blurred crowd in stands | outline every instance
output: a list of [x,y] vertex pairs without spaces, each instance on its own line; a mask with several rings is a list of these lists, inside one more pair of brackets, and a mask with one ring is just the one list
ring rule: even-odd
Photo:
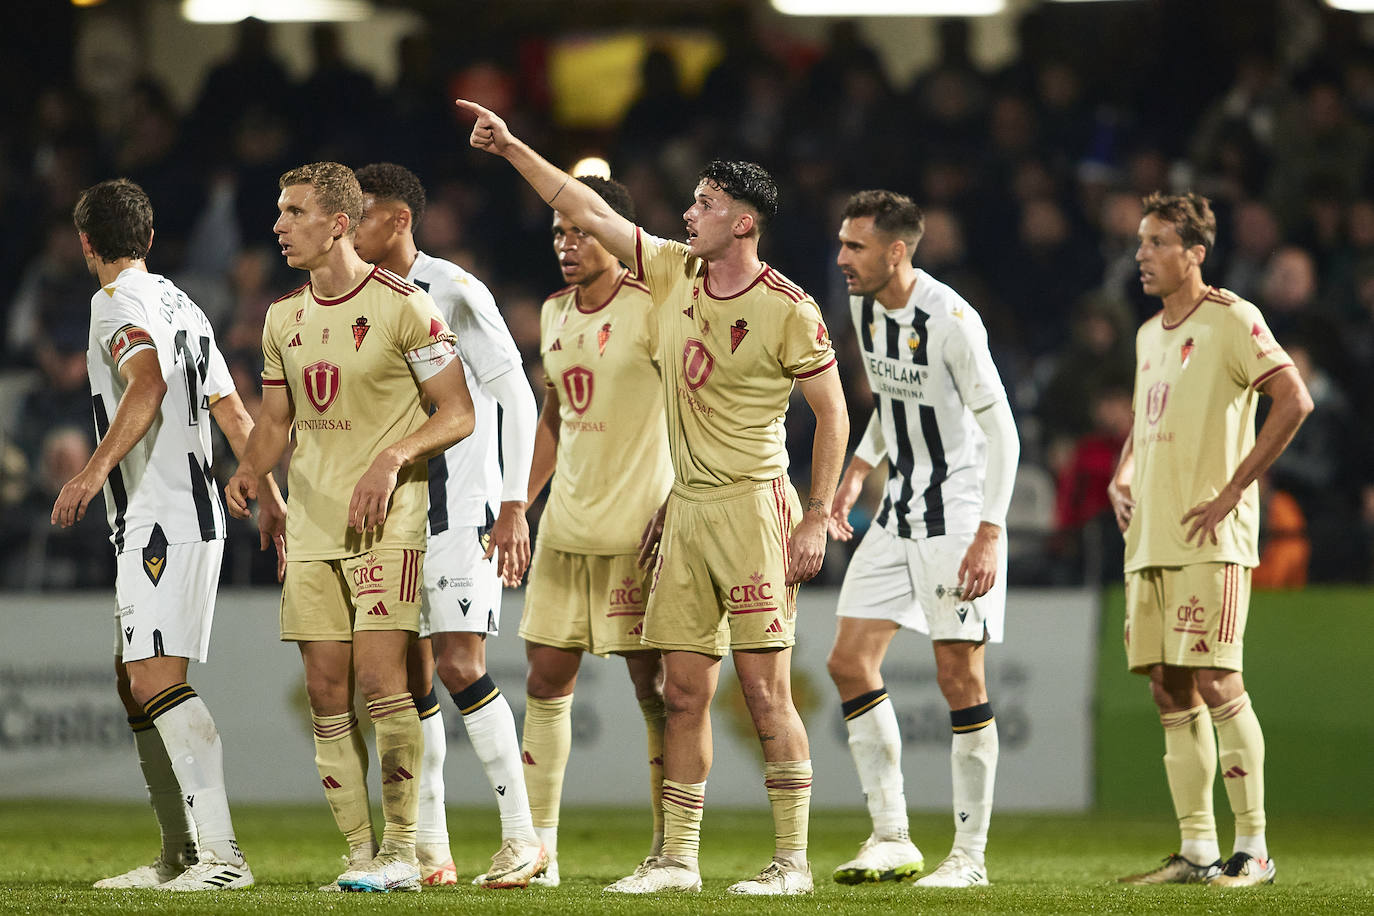
[[[64,532],[47,524],[56,491],[85,461],[93,444],[84,356],[92,291],[70,215],[78,190],[106,177],[128,176],[147,188],[157,211],[150,269],[173,277],[209,314],[249,410],[257,403],[261,326],[268,303],[305,280],[285,266],[272,235],[278,175],[303,161],[400,162],[422,176],[431,198],[418,238],[424,250],[467,266],[491,287],[542,397],[538,313],[543,298],[561,285],[549,241],[549,212],[504,163],[470,150],[449,99],[465,94],[503,113],[519,134],[566,166],[586,153],[602,152],[635,196],[642,225],[675,238],[699,168],[711,158],[748,158],[769,167],[781,186],[781,213],[764,238],[763,256],[819,300],[838,349],[857,440],[871,408],[835,257],[839,207],[855,189],[886,187],[910,194],[927,213],[917,264],[962,293],[982,315],[1022,433],[1022,464],[1010,526],[1013,585],[1119,581],[1121,548],[1104,491],[1130,421],[1135,327],[1158,308],[1141,294],[1134,259],[1141,196],[1156,189],[1196,190],[1211,197],[1220,228],[1203,277],[1259,304],[1312,391],[1317,409],[1264,483],[1264,564],[1255,581],[1275,587],[1370,579],[1374,523],[1374,154],[1374,50],[1346,39],[1302,60],[1266,46],[1234,54],[1216,91],[1190,102],[1201,115],[1182,125],[1148,115],[1169,105],[1132,109],[1027,30],[1014,65],[990,74],[972,65],[964,22],[944,23],[940,60],[906,85],[894,85],[852,25],[837,24],[823,44],[783,44],[740,29],[723,35],[724,53],[697,92],[686,91],[672,55],[654,47],[643,59],[640,94],[613,130],[570,130],[556,124],[535,52],[510,60],[441,61],[425,34],[399,42],[399,80],[385,89],[348,60],[334,27],[314,27],[312,73],[294,83],[273,49],[270,27],[249,19],[239,27],[237,49],[211,69],[193,106],[181,111],[155,79],[137,74],[116,87],[80,75],[34,88],[27,112],[0,125],[0,188],[9,214],[0,251],[0,549],[0,588],[109,587],[114,570],[103,506],[94,503],[84,523]],[[247,523],[234,528],[223,571],[226,584],[270,583],[274,567]],[[793,479],[805,488],[810,454],[809,410],[789,416]],[[1154,96],[1201,91],[1163,74],[1137,88]],[[822,577],[838,583],[848,550],[836,544]],[[223,447],[222,478],[232,473],[232,455]]]

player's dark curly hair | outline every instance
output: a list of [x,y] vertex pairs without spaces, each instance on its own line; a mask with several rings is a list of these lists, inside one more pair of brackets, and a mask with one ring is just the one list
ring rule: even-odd
[[778,190],[775,181],[765,169],[756,163],[745,161],[713,160],[699,173],[699,180],[705,180],[734,199],[749,204],[760,216],[761,229],[776,216],[778,208]]
[[848,200],[842,214],[842,219],[872,218],[876,230],[885,235],[899,238],[907,244],[909,250],[914,251],[924,232],[924,213],[909,197],[887,190],[867,190],[853,194]]
[[362,212],[362,192],[352,169],[337,162],[317,162],[293,168],[279,178],[279,188],[283,190],[290,186],[307,184],[313,187],[322,208],[328,213],[344,213],[349,219],[348,235],[352,234],[361,220]]
[[1154,213],[1163,221],[1172,225],[1178,233],[1185,249],[1198,245],[1203,245],[1205,253],[1210,253],[1216,239],[1217,223],[1207,198],[1192,192],[1180,195],[1167,195],[1161,192],[1154,192],[1142,199],[1143,217]]
[[412,229],[418,226],[425,211],[427,200],[424,188],[418,177],[408,169],[395,163],[372,163],[354,171],[364,195],[372,195],[380,200],[403,202],[410,210]]
[[82,192],[73,211],[73,220],[78,231],[86,234],[97,257],[108,263],[124,258],[139,260],[145,259],[150,248],[153,226],[153,208],[145,191],[133,181],[121,178],[98,183]]
[[598,176],[578,176],[579,181],[596,192],[610,207],[614,212],[632,222],[636,221],[636,208],[629,189],[620,182]]

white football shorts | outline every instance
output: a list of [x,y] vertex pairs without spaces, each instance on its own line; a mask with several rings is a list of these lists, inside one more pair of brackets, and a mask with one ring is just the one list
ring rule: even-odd
[[1002,642],[1006,599],[1007,554],[1005,537],[998,540],[999,562],[996,583],[987,594],[969,603],[961,598],[958,571],[973,534],[958,534],[916,539],[902,539],[876,524],[869,529],[851,559],[838,599],[837,616],[887,620],[939,640]]
[[117,555],[115,656],[128,662],[163,656],[182,657],[204,663],[207,657],[224,543],[218,540],[169,545],[155,541],[146,547],[129,549]]
[[499,629],[502,586],[495,556],[483,560],[489,529],[467,526],[454,528],[429,536],[423,571],[424,584],[419,635],[421,639],[435,632],[466,632],[496,635]]

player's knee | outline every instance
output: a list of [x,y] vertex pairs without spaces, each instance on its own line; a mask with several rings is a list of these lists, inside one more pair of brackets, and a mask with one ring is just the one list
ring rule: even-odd
[[457,693],[474,683],[486,673],[485,665],[480,663],[475,659],[458,656],[450,656],[436,660],[436,669],[442,681],[450,692]]
[[836,645],[831,651],[827,659],[827,670],[834,684],[844,692],[844,688],[864,679],[865,671],[859,659],[853,654]]
[[700,691],[683,684],[665,683],[663,693],[666,712],[670,716],[698,716],[703,715],[709,705],[710,697]]
[[773,712],[790,704],[791,696],[787,682],[769,678],[741,679],[741,687],[746,704],[756,720],[767,717]]
[[526,689],[529,696],[541,699],[552,699],[568,695],[573,692],[575,680],[570,681],[551,673],[540,671],[532,667],[527,674]]
[[1216,708],[1225,705],[1240,696],[1245,690],[1240,672],[1230,671],[1203,670],[1198,672],[1196,679],[1196,688],[1206,706]]
[[937,685],[951,709],[963,709],[986,701],[986,687],[982,680],[972,672],[963,670],[938,670],[937,675]]

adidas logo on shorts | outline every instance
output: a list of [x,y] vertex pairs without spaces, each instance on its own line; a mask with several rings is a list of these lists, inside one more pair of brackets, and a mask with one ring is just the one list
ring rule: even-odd
[[374,605],[368,613],[369,616],[390,616],[383,602],[380,601]]
[[769,633],[780,634],[784,632],[783,628],[776,616],[768,627],[767,627],[765,632]]

